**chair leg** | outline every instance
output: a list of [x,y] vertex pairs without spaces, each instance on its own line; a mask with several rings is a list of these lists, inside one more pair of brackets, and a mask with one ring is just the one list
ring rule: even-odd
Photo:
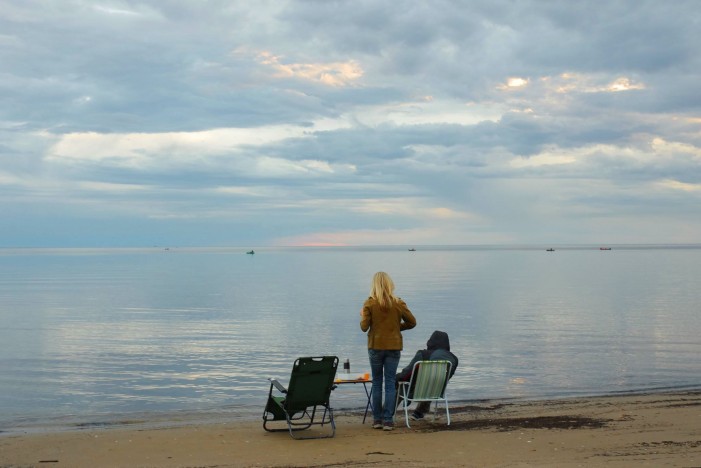
[[397,395],[395,405],[395,411],[394,418],[396,422],[397,413],[396,409],[399,405],[399,401],[401,397],[402,403],[402,407],[405,417],[405,424],[410,428],[409,422],[407,396],[408,398],[407,389],[408,385],[403,382],[399,382],[399,385],[397,391]]
[[444,402],[445,403],[447,420],[447,425],[450,425],[451,423],[449,409],[449,404],[447,398],[446,398]]
[[403,402],[405,418],[405,422],[407,427],[410,428],[408,409],[409,402],[408,401],[408,385],[404,385],[403,388]]
[[[443,401],[445,408],[447,421],[447,425],[450,425],[451,421],[450,419],[449,406],[447,398],[446,397]],[[437,417],[438,410],[439,410],[438,406],[439,400],[435,400],[434,403],[433,418],[433,422],[435,422]]]
[[[291,418],[287,417],[288,430],[291,437],[297,440],[328,438],[334,437],[336,428],[333,413],[333,409],[329,406],[324,405],[324,409],[321,422],[315,422],[317,407],[315,406],[310,414],[306,409],[304,412],[309,419],[309,422],[304,424],[304,427],[297,428]],[[317,436],[297,436],[296,433],[301,430],[307,429],[316,425],[323,427],[326,424],[331,424],[331,431],[325,435]]]

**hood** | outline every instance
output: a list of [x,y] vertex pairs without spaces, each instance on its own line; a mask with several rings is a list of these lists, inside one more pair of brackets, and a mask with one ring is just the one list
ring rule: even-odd
[[433,333],[427,342],[427,349],[431,351],[438,349],[442,349],[450,351],[450,345],[449,338],[447,333],[442,331],[434,331]]

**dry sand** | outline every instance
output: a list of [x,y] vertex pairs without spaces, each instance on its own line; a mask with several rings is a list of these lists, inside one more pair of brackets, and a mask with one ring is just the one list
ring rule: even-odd
[[475,406],[451,408],[452,424],[447,427],[444,413],[435,423],[430,420],[412,424],[411,430],[403,426],[403,417],[393,432],[375,431],[362,422],[362,414],[337,414],[337,431],[335,438],[295,441],[286,432],[266,433],[260,420],[224,424],[153,429],[135,428],[84,430],[44,434],[0,435],[0,467],[230,467],[253,466],[281,467],[342,466],[362,467],[366,466],[453,467],[579,467],[601,466],[620,467],[701,467],[701,392],[665,393],[527,402],[484,402]]

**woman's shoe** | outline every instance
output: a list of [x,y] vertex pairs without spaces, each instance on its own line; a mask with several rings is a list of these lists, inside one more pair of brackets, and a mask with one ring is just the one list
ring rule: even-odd
[[394,428],[394,423],[392,422],[384,422],[383,430],[386,431],[392,431]]
[[383,424],[381,420],[374,420],[372,426],[373,429],[381,429],[383,428]]

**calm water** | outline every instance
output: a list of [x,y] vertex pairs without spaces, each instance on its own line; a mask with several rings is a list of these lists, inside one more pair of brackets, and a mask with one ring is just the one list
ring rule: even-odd
[[[350,359],[353,372],[368,372],[365,335],[359,330],[359,309],[368,293],[371,275],[380,269],[391,273],[397,285],[397,294],[407,301],[420,325],[406,333],[402,365],[406,364],[436,328],[447,331],[461,364],[448,389],[451,401],[502,398],[539,398],[649,390],[701,387],[701,246],[671,248],[614,246],[612,251],[599,251],[597,247],[558,247],[554,253],[541,248],[419,248],[415,253],[403,248],[256,249],[256,255],[245,255],[245,249],[0,250],[0,432],[76,424],[97,424],[139,420],[189,421],[195,418],[248,418],[261,415],[268,388],[267,377],[274,376],[286,381],[297,356],[331,354]],[[341,410],[363,405],[360,386],[347,385],[333,392],[332,404]]]

